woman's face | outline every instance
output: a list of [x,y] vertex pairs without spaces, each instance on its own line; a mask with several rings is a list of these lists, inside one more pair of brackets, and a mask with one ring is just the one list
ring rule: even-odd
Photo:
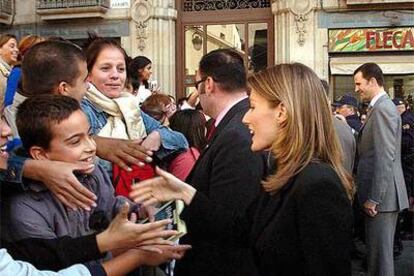
[[276,107],[271,107],[270,103],[263,97],[257,94],[253,89],[250,96],[250,108],[243,118],[243,122],[249,129],[252,136],[252,140],[251,151],[257,151],[269,149],[273,143],[276,137],[278,129],[279,122],[278,117],[281,111],[280,108],[280,104]]
[[152,64],[150,63],[143,68],[138,70],[138,73],[140,77],[141,81],[148,81],[150,78],[152,74]]
[[118,98],[123,90],[125,85],[126,77],[126,68],[124,56],[120,50],[114,47],[105,47],[100,53],[97,58],[95,63],[92,68],[91,72],[89,72],[88,81],[94,85],[98,90],[106,96],[110,98]]
[[4,61],[10,65],[14,65],[17,61],[18,59],[18,55],[19,51],[17,47],[17,43],[16,39],[12,38],[11,38],[1,47],[0,48],[0,54]]

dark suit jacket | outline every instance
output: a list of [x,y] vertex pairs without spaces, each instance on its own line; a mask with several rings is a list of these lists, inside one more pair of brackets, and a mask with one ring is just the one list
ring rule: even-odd
[[352,209],[349,201],[338,177],[331,167],[323,163],[312,162],[295,177],[288,182],[279,192],[273,195],[263,192],[245,212],[231,212],[213,203],[201,192],[197,192],[190,205],[186,207],[182,215],[187,224],[189,233],[199,236],[207,236],[213,239],[219,239],[222,244],[229,243],[252,249],[254,259],[260,274],[264,276],[277,275],[307,275],[324,276],[351,275],[351,259],[350,254],[352,242]]
[[[217,127],[208,146],[201,155],[188,178],[187,181],[211,200],[212,204],[217,204],[228,210],[233,211],[237,210],[244,211],[260,192],[260,183],[264,170],[264,159],[263,154],[252,153],[250,149],[251,143],[251,135],[246,127],[242,123],[242,119],[249,107],[248,99],[244,99],[229,110]],[[194,276],[212,275],[216,276],[223,275],[240,275],[253,276],[257,274],[250,251],[218,242],[202,235],[194,235],[190,232],[180,240],[182,244],[191,244],[192,248],[181,261],[176,263],[175,276],[189,275]]]

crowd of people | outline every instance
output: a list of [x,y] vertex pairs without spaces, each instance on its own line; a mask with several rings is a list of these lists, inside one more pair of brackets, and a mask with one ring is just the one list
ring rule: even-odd
[[[173,275],[351,275],[356,238],[365,243],[368,275],[394,275],[393,254],[402,237],[412,233],[414,129],[414,117],[402,98],[390,99],[384,89],[384,78],[380,67],[373,63],[363,64],[354,71],[355,91],[367,108],[362,112],[357,99],[348,94],[330,104],[328,83],[318,78],[314,71],[301,63],[279,64],[247,77],[243,58],[233,49],[217,49],[201,57],[195,80],[195,93],[177,101],[152,79],[151,60],[143,56],[131,58],[116,40],[92,36],[82,48],[64,39],[27,36],[18,40],[12,35],[1,35],[0,40],[0,97],[3,103],[0,138],[1,224],[0,273],[6,275],[163,275],[173,269]],[[176,245],[167,238],[179,233],[170,227],[171,219],[154,221],[154,214],[161,203],[179,199],[186,204],[181,216],[187,225],[187,233]],[[143,266],[160,267],[164,269],[143,270]],[[137,223],[148,216],[150,223]]]

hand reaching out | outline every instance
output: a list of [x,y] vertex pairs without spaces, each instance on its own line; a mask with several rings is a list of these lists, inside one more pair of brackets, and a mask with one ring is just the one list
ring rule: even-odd
[[98,246],[101,252],[106,252],[118,249],[134,248],[145,245],[169,245],[173,244],[172,242],[164,239],[178,233],[174,230],[165,230],[166,225],[172,221],[168,220],[163,220],[142,224],[136,224],[136,216],[133,216],[131,220],[128,220],[129,205],[126,203],[121,209],[117,215],[112,221],[108,228],[97,236],[97,240]]
[[146,206],[178,199],[182,200],[188,205],[190,204],[194,196],[196,191],[193,187],[182,181],[177,178],[171,174],[164,171],[157,167],[155,172],[160,176],[158,177],[142,181],[138,185],[134,185],[130,194],[130,198],[132,198],[135,202],[144,204]]

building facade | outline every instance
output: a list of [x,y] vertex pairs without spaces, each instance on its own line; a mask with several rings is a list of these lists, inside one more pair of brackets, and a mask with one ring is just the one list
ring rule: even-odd
[[243,57],[250,73],[281,62],[301,62],[314,69],[321,78],[329,81],[331,98],[335,98],[345,93],[353,93],[352,71],[361,63],[372,61],[380,64],[386,76],[386,88],[392,96],[408,96],[414,94],[414,0],[242,0],[23,0],[0,0],[0,31],[13,33],[20,37],[26,34],[37,34],[45,36],[59,36],[81,44],[87,37],[87,32],[94,32],[101,36],[119,39],[130,56],[145,55],[153,61],[154,76],[165,93],[181,97],[192,91],[197,64],[202,55],[214,49],[230,47],[236,49]]

